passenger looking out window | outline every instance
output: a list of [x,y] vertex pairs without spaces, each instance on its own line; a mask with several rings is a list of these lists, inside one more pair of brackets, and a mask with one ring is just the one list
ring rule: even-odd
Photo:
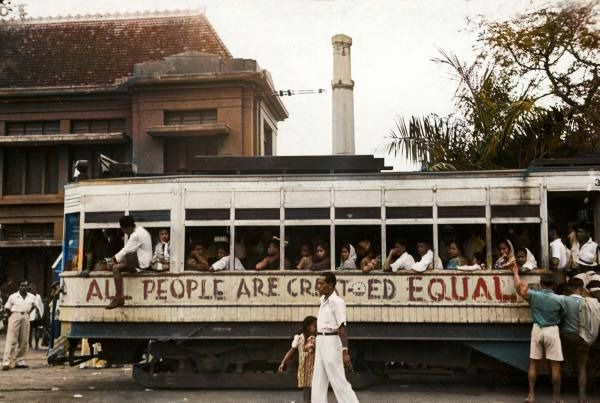
[[360,268],[364,273],[368,273],[372,271],[381,269],[381,256],[377,254],[377,248],[368,240],[363,240],[358,243],[358,254],[360,258]]
[[267,244],[267,256],[257,263],[255,267],[256,270],[278,270],[280,265],[280,245],[279,241],[275,239],[271,239]]
[[308,268],[312,271],[321,271],[330,269],[330,262],[328,246],[323,242],[318,242],[315,247],[315,252],[312,258],[312,261]]
[[563,271],[567,268],[569,260],[569,253],[560,236],[558,231],[556,227],[550,227],[550,241],[549,245],[550,253],[550,268],[553,270]]
[[457,241],[450,241],[446,246],[446,254],[448,259],[446,263],[445,269],[455,270],[459,266],[466,265],[466,260],[462,257],[462,252]]
[[84,265],[84,269],[81,273],[81,276],[87,277],[92,270],[97,271],[109,270],[105,259],[109,256],[107,254],[108,240],[101,229],[94,229],[85,243]]
[[465,242],[463,250],[463,256],[467,259],[473,259],[476,253],[484,251],[486,244],[481,233],[481,228],[477,227],[472,227],[469,232],[469,236]]
[[424,240],[422,240],[417,243],[417,251],[420,256],[420,260],[412,265],[411,269],[418,272],[423,272],[434,267],[434,255],[429,242]]
[[164,228],[159,230],[159,242],[156,244],[152,260],[152,266],[153,270],[160,271],[169,271],[170,255],[170,236],[169,229]]
[[300,248],[300,259],[296,265],[296,269],[301,270],[308,270],[311,265],[313,261],[313,248],[311,244],[307,242],[303,242]]
[[494,264],[493,268],[496,270],[507,270],[515,263],[514,248],[512,243],[509,239],[504,239],[498,243],[497,248],[499,254],[498,258]]
[[[217,248],[217,256],[218,260],[210,266],[210,271],[217,271],[230,270],[230,260],[229,246],[225,243],[220,243]],[[245,269],[241,261],[236,257],[234,257],[234,270],[239,271],[243,271]]]
[[202,271],[207,271],[210,269],[210,265],[208,262],[206,245],[200,242],[197,242],[192,245],[191,251],[186,261],[185,270]]
[[516,261],[519,271],[525,272],[537,269],[537,262],[532,252],[528,248],[524,247],[517,248],[516,257]]
[[577,238],[579,245],[579,253],[573,269],[573,274],[584,273],[590,271],[598,271],[598,244],[592,240],[591,235],[593,229],[590,223],[581,223],[577,229]]
[[484,270],[485,268],[485,256],[483,252],[476,252],[471,262],[471,264],[457,266],[456,269],[460,271],[471,271]]
[[383,270],[389,272],[389,271],[396,272],[400,270],[410,269],[415,263],[414,258],[408,253],[406,248],[407,244],[404,239],[400,239],[394,242],[393,248],[390,251],[385,261]]
[[358,268],[356,262],[357,260],[357,256],[355,248],[351,244],[347,243],[341,246],[340,253],[340,265],[336,270],[354,270]]

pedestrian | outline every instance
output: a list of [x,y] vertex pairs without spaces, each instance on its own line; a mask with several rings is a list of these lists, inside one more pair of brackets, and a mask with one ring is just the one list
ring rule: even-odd
[[346,304],[337,294],[335,290],[336,282],[336,275],[332,272],[324,272],[318,279],[317,286],[320,296],[320,306],[317,318],[317,331],[315,365],[313,373],[311,399],[312,403],[327,403],[327,393],[330,382],[338,403],[353,403],[358,401],[356,396],[345,376],[344,367],[351,367],[351,362],[348,347],[346,320]]
[[36,308],[36,301],[34,295],[28,292],[29,285],[26,279],[19,282],[19,290],[10,295],[4,307],[9,318],[3,358],[2,370],[8,370],[15,361],[15,368],[28,368],[24,358],[28,351],[28,344],[30,324],[30,315]]
[[305,403],[311,403],[311,384],[313,375],[315,356],[315,348],[317,329],[317,318],[313,316],[307,316],[303,321],[301,331],[294,336],[290,350],[285,355],[278,368],[279,372],[283,372],[286,364],[292,357],[298,351],[298,367],[297,371],[298,387],[303,390],[303,399]]
[[586,394],[587,372],[587,364],[589,355],[590,345],[580,335],[580,312],[586,302],[583,296],[584,288],[584,282],[579,278],[574,277],[569,280],[568,284],[571,294],[564,297],[565,306],[560,331],[560,335],[564,354],[567,360],[576,370],[578,375],[579,396],[579,403],[587,402]]
[[543,275],[540,279],[541,291],[529,289],[527,282],[521,282],[517,264],[513,263],[510,267],[513,274],[514,285],[519,296],[528,301],[531,308],[533,323],[531,335],[529,368],[528,372],[529,392],[525,402],[535,402],[535,385],[537,378],[537,370],[538,364],[543,358],[550,361],[554,403],[560,402],[561,374],[561,364],[563,358],[558,325],[564,310],[564,297],[557,295],[553,292],[554,280],[551,275]]
[[41,335],[39,327],[43,324],[44,306],[41,295],[37,291],[36,285],[32,283],[30,286],[29,292],[34,296],[35,300],[35,309],[31,312],[30,317],[29,345],[29,348],[31,349],[38,350],[39,342]]
[[120,227],[127,237],[127,240],[124,246],[113,258],[113,263],[112,268],[115,286],[115,296],[112,302],[105,309],[113,309],[124,305],[125,300],[124,295],[122,272],[136,272],[137,269],[144,270],[150,268],[153,253],[151,236],[147,230],[140,226],[136,226],[133,216],[122,216],[119,220]]

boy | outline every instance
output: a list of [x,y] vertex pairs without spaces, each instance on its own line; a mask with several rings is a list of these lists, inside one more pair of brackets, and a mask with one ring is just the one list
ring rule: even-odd
[[159,231],[159,241],[155,247],[155,248],[152,260],[152,268],[157,271],[169,271],[170,251],[170,242],[169,244],[170,236],[169,229],[164,228]]

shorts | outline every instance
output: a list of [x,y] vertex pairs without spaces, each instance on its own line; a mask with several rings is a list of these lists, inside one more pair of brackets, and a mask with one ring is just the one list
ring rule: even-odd
[[562,349],[567,360],[573,369],[576,370],[580,363],[586,364],[589,356],[590,345],[576,333],[567,333],[565,334],[561,334]]
[[563,361],[563,356],[558,326],[554,325],[555,326],[541,327],[534,323],[531,334],[530,355],[530,359],[538,360],[545,359],[555,361]]

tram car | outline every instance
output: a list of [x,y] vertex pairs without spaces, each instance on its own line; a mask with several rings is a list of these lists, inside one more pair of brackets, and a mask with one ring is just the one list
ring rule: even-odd
[[[337,291],[347,304],[349,341],[354,370],[353,381],[358,385],[410,368],[489,372],[527,368],[531,319],[528,304],[516,296],[510,271],[492,269],[498,242],[508,236],[521,241],[536,256],[539,268],[522,276],[534,288],[548,266],[548,226],[573,220],[598,219],[600,211],[600,169],[571,167],[477,172],[413,173],[382,172],[383,160],[359,156],[325,157],[204,158],[195,175],[167,176],[143,176],[79,181],[66,186],[60,309],[61,334],[75,345],[82,338],[101,345],[101,355],[111,363],[135,363],[133,377],[147,387],[294,387],[294,370],[278,375],[276,368],[305,316],[317,314],[319,302],[316,290],[317,272],[295,269],[302,245],[319,239],[327,248],[330,271],[339,267],[341,246],[369,240],[384,261],[397,238],[405,238],[408,251],[416,257],[415,243],[425,240],[443,261],[444,244],[451,239],[479,240],[486,268],[468,272],[434,267],[423,272],[374,270],[367,274],[359,270],[337,270]],[[101,258],[111,257],[120,239],[118,219],[123,215],[132,215],[137,224],[149,230],[157,243],[159,230],[167,228],[170,234],[169,269],[124,275],[125,306],[112,310],[105,310],[115,292],[112,276],[100,259],[90,266],[98,234],[103,236]],[[238,257],[246,269],[214,272],[189,270],[188,259],[194,246],[200,244],[207,259],[216,259],[218,243],[227,243],[231,262]],[[279,267],[262,271],[254,270],[272,239],[279,240]],[[87,277],[81,271],[91,268]]]

